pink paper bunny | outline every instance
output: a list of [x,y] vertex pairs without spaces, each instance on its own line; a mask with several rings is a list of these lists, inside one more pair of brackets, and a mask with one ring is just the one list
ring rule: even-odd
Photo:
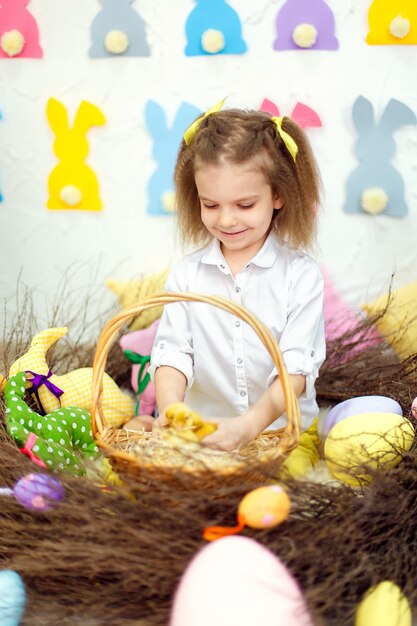
[[[134,391],[138,393],[140,382],[145,380],[149,363],[147,357],[150,357],[154,340],[159,324],[159,320],[155,320],[148,328],[128,333],[122,336],[119,343],[123,351],[129,351],[134,354],[127,357],[135,364],[132,365],[131,384]],[[153,383],[149,379],[143,391],[137,396],[138,400],[138,405],[136,413],[140,415],[152,415],[155,409],[155,388]],[[134,359],[134,355],[141,357],[140,359]]]
[[[321,127],[322,125],[321,119],[315,111],[302,103],[298,102],[289,116],[292,119],[302,128],[315,127]],[[276,104],[269,99],[265,98],[260,106],[260,110],[270,113],[271,115],[279,117],[280,113],[279,109]]]
[[13,57],[40,58],[44,55],[39,43],[39,33],[37,24],[33,16],[26,8],[30,0],[1,0],[0,7],[0,41],[4,35],[13,31],[18,31],[23,37],[23,49],[19,53],[11,55],[6,52],[2,45],[0,48],[0,58],[7,58]]

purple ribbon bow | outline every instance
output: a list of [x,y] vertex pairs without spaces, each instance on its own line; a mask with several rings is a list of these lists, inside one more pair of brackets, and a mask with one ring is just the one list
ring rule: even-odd
[[34,378],[29,379],[32,384],[31,390],[34,394],[41,411],[46,414],[41,402],[40,399],[38,389],[43,385],[47,387],[48,389],[59,401],[61,407],[61,403],[60,396],[65,392],[51,382],[49,379],[52,375],[52,371],[50,369],[47,375],[39,374],[29,370],[26,370],[26,374],[31,374]]

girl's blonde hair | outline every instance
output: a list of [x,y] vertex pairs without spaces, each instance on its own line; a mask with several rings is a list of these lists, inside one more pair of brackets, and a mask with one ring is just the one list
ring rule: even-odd
[[225,161],[236,164],[254,162],[270,184],[272,194],[283,199],[283,207],[274,214],[272,229],[278,238],[296,248],[310,248],[315,234],[317,209],[320,201],[320,179],[317,165],[308,140],[302,129],[288,117],[284,117],[281,128],[292,137],[298,147],[298,155],[294,161],[269,114],[261,111],[249,111],[230,109],[202,117],[193,141],[187,146],[184,139],[180,146],[174,174],[178,223],[183,242],[200,245],[207,243],[211,237],[201,220],[199,199],[195,179],[195,171],[205,165],[218,165]]

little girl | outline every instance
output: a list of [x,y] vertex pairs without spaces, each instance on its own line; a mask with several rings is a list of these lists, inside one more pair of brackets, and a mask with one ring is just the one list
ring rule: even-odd
[[[169,291],[206,293],[227,298],[248,308],[272,331],[278,343],[301,409],[303,432],[310,428],[318,412],[314,384],[325,355],[323,315],[323,278],[317,265],[303,250],[310,246],[314,238],[316,223],[316,208],[319,203],[319,175],[308,141],[303,131],[289,118],[271,118],[266,112],[235,110],[220,110],[215,107],[188,127],[180,148],[174,176],[179,227],[184,242],[204,246],[177,262],[167,280],[166,287]],[[231,451],[249,442],[265,429],[285,427],[285,401],[281,383],[269,354],[254,331],[238,318],[209,304],[179,302],[165,306],[152,352],[150,372],[154,378],[159,416],[155,421],[154,428],[166,426],[165,408],[172,403],[183,401],[204,418],[218,424],[218,429],[201,441],[205,445]]]

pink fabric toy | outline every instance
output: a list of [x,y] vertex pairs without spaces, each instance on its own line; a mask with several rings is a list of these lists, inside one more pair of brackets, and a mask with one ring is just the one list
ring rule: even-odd
[[[361,316],[354,311],[342,298],[338,293],[331,281],[328,273],[325,267],[321,266],[321,270],[324,278],[324,312],[325,332],[326,340],[331,341],[353,329],[360,323]],[[354,350],[359,350],[381,342],[383,338],[376,329],[367,333],[366,338],[362,343],[358,343]],[[353,335],[350,341],[353,343],[358,340],[359,336]]]
[[307,610],[302,593],[297,583],[283,563],[271,552],[256,541],[247,537],[232,536],[219,539],[200,550],[185,570],[176,593],[170,622],[170,626],[304,626],[313,626],[313,622]]
[[[157,319],[147,328],[128,333],[121,337],[119,344],[124,352],[128,351],[127,358],[133,362],[131,377],[131,384],[133,389],[137,395],[138,403],[136,414],[141,415],[153,415],[156,402],[154,385],[147,374],[148,367],[153,344],[159,323]],[[141,387],[145,388],[140,392]]]

